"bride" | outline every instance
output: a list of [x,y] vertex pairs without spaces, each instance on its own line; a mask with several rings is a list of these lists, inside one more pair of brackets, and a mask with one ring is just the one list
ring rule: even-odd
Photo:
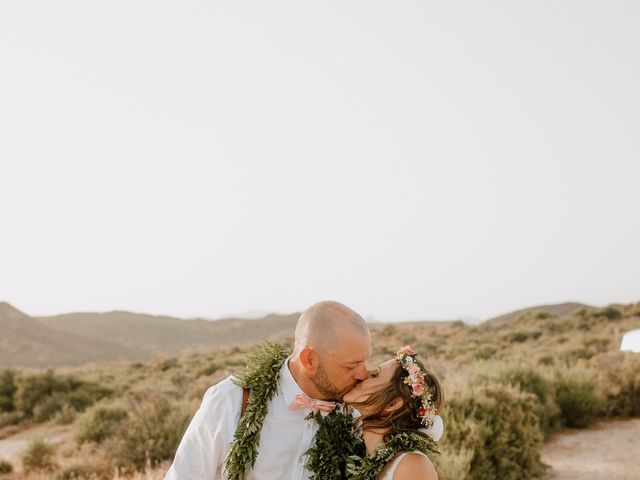
[[[361,428],[368,458],[387,458],[380,454],[383,449],[398,445],[398,440],[408,435],[422,437],[426,440],[439,440],[443,430],[442,420],[436,413],[440,411],[444,401],[444,394],[438,381],[416,357],[416,353],[409,345],[400,349],[395,357],[382,363],[362,382],[344,396],[343,401],[355,407],[361,414],[355,424]],[[406,446],[395,449],[398,453],[385,463],[377,478],[381,480],[437,480],[437,474],[429,458],[418,447],[413,451],[408,451]]]

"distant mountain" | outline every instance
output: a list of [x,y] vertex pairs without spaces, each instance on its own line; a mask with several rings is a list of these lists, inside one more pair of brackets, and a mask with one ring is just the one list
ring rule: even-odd
[[5,302],[0,302],[0,368],[11,366],[35,366],[39,367],[80,364],[91,362],[101,362],[122,359],[143,359],[151,356],[150,352],[133,348],[104,340],[56,330],[48,327]]
[[[167,316],[158,316],[122,311],[115,311],[103,313],[74,313],[42,317],[31,317],[5,302],[0,302],[0,369],[10,366],[57,366],[121,360],[146,360],[158,353],[176,354],[188,348],[208,347],[249,342],[254,343],[266,338],[275,341],[282,341],[292,336],[299,313],[287,315],[267,315],[259,319],[231,318],[219,320],[192,319],[188,320]],[[590,306],[579,303],[558,304],[537,306],[510,312],[482,322],[483,328],[509,324],[525,314],[544,312],[556,316],[568,316]]]
[[555,304],[535,306],[507,313],[487,320],[482,324],[494,326],[511,323],[519,318],[523,315],[529,313],[540,313],[544,312],[559,317],[571,315],[584,308],[593,308],[588,305],[579,303],[563,303],[559,304]]
[[217,320],[207,320],[199,319],[187,320],[166,316],[157,316],[121,311],[114,311],[105,313],[76,313],[36,318],[41,324],[61,332],[79,334],[87,337],[98,338],[130,347],[156,352],[177,353],[189,347],[200,347],[259,340],[273,336],[286,331],[292,334],[299,314],[281,315],[270,315],[257,319],[246,319],[236,318]]
[[217,345],[259,341],[264,338],[280,339],[292,335],[299,314],[283,315],[268,315],[260,319],[187,320],[165,316],[156,316],[120,311],[104,313],[76,313],[44,317],[31,317],[18,310],[6,302],[0,302],[0,368],[11,366],[57,366],[121,360],[145,360],[160,352],[177,353],[189,347],[207,347]]

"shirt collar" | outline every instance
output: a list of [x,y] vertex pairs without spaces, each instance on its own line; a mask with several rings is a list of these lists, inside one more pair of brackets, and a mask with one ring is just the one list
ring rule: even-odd
[[288,357],[285,361],[281,368],[280,373],[280,384],[283,395],[285,401],[287,406],[291,404],[295,400],[296,396],[303,393],[302,389],[299,386],[295,380],[289,369],[288,364],[291,357]]

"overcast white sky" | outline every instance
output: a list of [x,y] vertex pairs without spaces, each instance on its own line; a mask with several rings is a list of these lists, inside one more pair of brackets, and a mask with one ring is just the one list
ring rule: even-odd
[[599,305],[640,299],[640,1],[539,1],[379,2],[367,1],[277,2],[201,1],[1,1],[0,6],[0,298],[33,315],[75,311],[125,309],[148,313],[213,317],[252,311],[295,312],[320,299],[336,299],[377,320],[484,318],[529,305],[574,300]]

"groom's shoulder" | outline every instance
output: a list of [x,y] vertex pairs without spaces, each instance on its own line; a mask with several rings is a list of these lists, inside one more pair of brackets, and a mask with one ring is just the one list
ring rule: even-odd
[[231,406],[236,405],[241,405],[243,391],[242,387],[234,383],[235,377],[230,376],[212,386],[205,392],[202,403],[207,404],[211,403],[226,404]]

